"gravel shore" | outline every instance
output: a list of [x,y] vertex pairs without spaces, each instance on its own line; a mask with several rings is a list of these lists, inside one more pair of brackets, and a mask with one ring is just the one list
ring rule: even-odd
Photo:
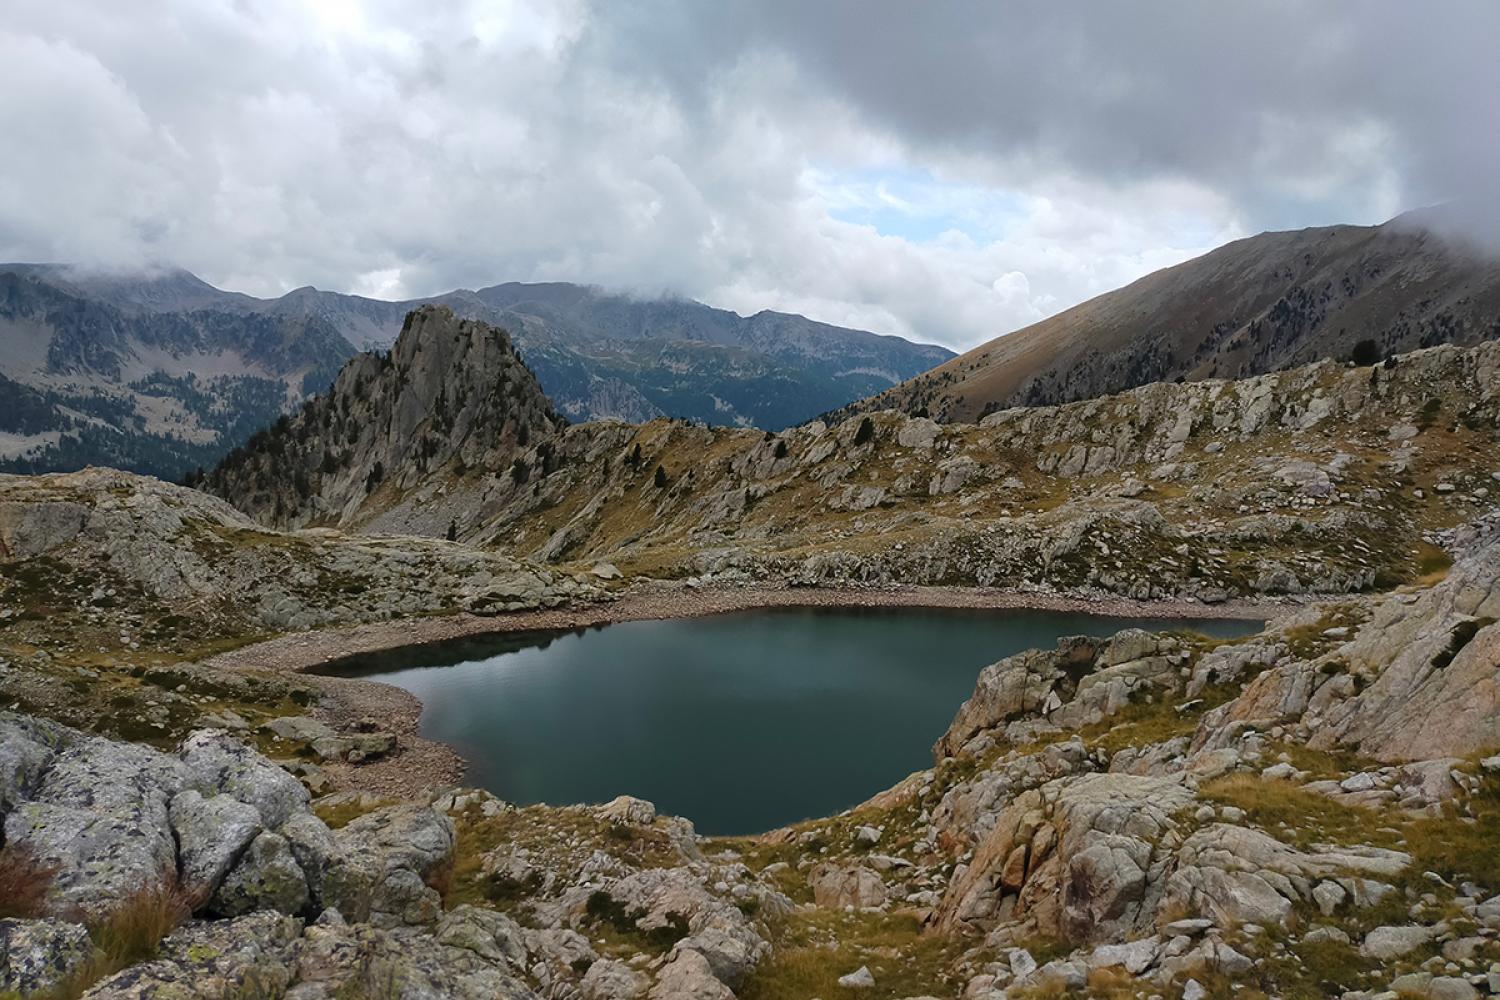
[[928,587],[872,590],[761,587],[693,589],[675,585],[638,586],[609,601],[565,608],[484,616],[465,614],[367,624],[284,635],[212,657],[207,664],[224,669],[301,673],[324,694],[317,715],[337,727],[361,718],[372,718],[401,738],[401,754],[355,767],[334,764],[325,767],[334,787],[412,799],[428,790],[459,782],[466,767],[461,757],[449,746],[422,738],[418,733],[422,704],[413,695],[396,687],[368,680],[319,675],[317,670],[345,657],[489,634],[574,629],[631,621],[693,617],[756,609],[784,607],[921,607],[966,609],[1067,611],[1119,617],[1156,618],[1272,619],[1296,606],[1288,603],[1238,601],[1212,605],[1182,601],[1143,602],[1117,598],[1089,599],[995,589]]

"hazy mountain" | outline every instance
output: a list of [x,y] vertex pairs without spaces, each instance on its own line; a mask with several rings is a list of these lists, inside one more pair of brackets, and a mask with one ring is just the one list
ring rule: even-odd
[[[174,478],[197,466],[210,466],[250,433],[328,385],[340,366],[358,351],[390,348],[408,311],[427,300],[392,302],[303,288],[269,300],[219,290],[183,270],[103,274],[60,265],[0,264],[0,383],[18,403],[0,418],[0,470],[31,472],[102,463]],[[512,283],[433,297],[459,314],[507,327],[559,410],[571,419],[680,417],[712,423],[781,429],[899,382],[953,356],[951,351],[771,312],[745,317],[681,299],[642,299],[577,285]]]
[[354,348],[332,325],[314,316],[279,315],[254,309],[180,271],[143,279],[79,278],[66,269],[21,265],[0,268],[0,383],[12,405],[0,408],[0,470],[32,472],[100,464],[174,477],[195,466],[211,464],[230,447],[310,393],[325,386]]
[[1443,343],[1469,345],[1500,336],[1500,258],[1455,233],[1465,232],[1453,207],[1410,214],[1375,227],[1337,226],[1264,234],[1234,242],[1201,257],[1155,273],[1033,325],[987,343],[893,389],[840,411],[839,415],[888,408],[929,412],[936,420],[965,421],[1011,406],[1052,404],[1095,397],[1162,380],[1243,377],[1287,368],[1325,358],[1365,360]]

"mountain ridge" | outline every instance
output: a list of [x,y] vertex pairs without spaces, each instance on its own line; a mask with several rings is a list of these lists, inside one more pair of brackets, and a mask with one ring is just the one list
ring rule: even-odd
[[[515,393],[494,406],[466,389],[470,373],[433,363],[411,378],[371,357],[350,363],[330,393],[213,470],[202,486],[273,529],[324,527],[356,532],[450,537],[581,572],[603,562],[634,576],[846,586],[873,583],[1061,588],[1145,599],[1222,600],[1231,595],[1357,592],[1415,579],[1425,532],[1447,530],[1489,494],[1496,470],[1487,461],[1500,417],[1500,342],[1464,349],[1445,344],[1362,369],[1328,361],[1238,380],[1155,383],[1096,400],[996,412],[977,424],[946,425],[889,411],[770,433],[657,419],[641,424],[528,422],[529,434],[457,448],[427,440],[443,400],[455,425],[500,425],[547,408],[536,382],[518,374]],[[416,313],[398,349],[403,357],[426,357],[456,337],[504,338],[502,332],[431,305]],[[386,454],[404,456],[399,466],[377,466],[365,440],[398,425],[420,430]],[[348,434],[354,461],[329,451]]]
[[833,418],[888,408],[929,413],[939,421],[971,421],[1010,406],[1055,404],[1091,398],[1153,382],[1256,375],[1328,358],[1345,359],[1359,350],[1364,362],[1445,342],[1467,346],[1500,336],[1500,259],[1468,241],[1431,228],[1442,224],[1446,213],[1418,211],[1377,226],[1330,226],[1259,234],[1229,243],[1195,259],[1161,270],[985,344],[887,391],[831,412]]
[[[117,273],[56,264],[0,264],[0,378],[25,403],[24,415],[0,416],[0,470],[34,472],[106,464],[176,479],[197,466],[211,466],[232,448],[329,383],[342,364],[362,349],[388,349],[412,308],[428,300],[511,330],[559,406],[572,420],[610,417],[639,420],[668,415],[717,423],[784,427],[890,384],[953,355],[943,348],[822,324],[797,316],[766,311],[747,318],[685,299],[646,299],[579,285],[507,283],[399,303],[302,287],[270,300],[218,289],[181,268]],[[548,301],[562,296],[572,303],[565,310]]]

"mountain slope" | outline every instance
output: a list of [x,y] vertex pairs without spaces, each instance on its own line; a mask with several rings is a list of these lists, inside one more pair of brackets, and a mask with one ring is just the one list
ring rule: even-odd
[[0,471],[34,472],[99,464],[175,478],[197,465],[207,465],[310,392],[324,386],[354,349],[334,328],[316,317],[278,316],[244,309],[235,299],[180,272],[147,281],[77,284],[57,269],[22,266],[0,269],[0,385],[17,404],[0,410]]
[[1346,359],[1357,350],[1368,360],[1443,343],[1468,345],[1500,336],[1500,260],[1430,230],[1427,215],[1411,215],[1374,227],[1338,226],[1264,234],[1231,243],[1199,258],[1157,272],[1031,326],[992,341],[888,391],[837,412],[839,416],[888,408],[926,412],[943,421],[969,421],[1011,406],[1052,404],[1095,397],[1155,381],[1233,378],[1279,370],[1325,358]]
[[1421,350],[1373,367],[1353,368],[1329,361],[1246,379],[1155,383],[1113,397],[995,413],[980,423],[948,426],[888,412],[827,425],[819,420],[778,434],[663,420],[563,426],[499,330],[427,306],[414,313],[389,362],[370,355],[351,361],[330,392],[216,468],[202,485],[270,527],[324,526],[386,534],[443,535],[582,570],[606,560],[631,575],[835,584],[886,583],[1038,587],[1146,598],[1352,591],[1393,585],[1420,576],[1424,540],[1488,509],[1500,417],[1500,343]]
[[[302,288],[270,301],[219,290],[181,269],[128,274],[90,272],[60,265],[0,264],[0,384],[23,403],[0,420],[0,470],[31,472],[107,464],[175,479],[197,466],[210,466],[249,435],[327,384],[356,350],[382,350],[392,345],[407,313],[423,302],[392,302]],[[745,317],[682,299],[639,299],[577,285],[512,283],[474,291],[456,290],[429,300],[508,329],[562,412],[574,419],[680,417],[711,423],[781,428],[881,390],[953,356],[947,350],[770,312]]]

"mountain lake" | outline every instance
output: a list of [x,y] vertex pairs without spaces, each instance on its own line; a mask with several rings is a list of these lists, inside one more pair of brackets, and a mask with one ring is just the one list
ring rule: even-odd
[[1259,621],[1213,619],[1131,619],[1077,613],[899,608],[865,609],[802,608],[747,611],[701,618],[637,621],[565,632],[492,635],[345,658],[324,671],[394,684],[423,702],[422,736],[452,745],[470,764],[465,780],[513,803],[598,803],[626,793],[651,800],[661,812],[687,816],[704,835],[744,835],[847,809],[932,763],[931,751],[986,665],[1030,647],[1052,647],[1062,635],[1108,636],[1123,628],[1194,631],[1219,638],[1258,632]]

